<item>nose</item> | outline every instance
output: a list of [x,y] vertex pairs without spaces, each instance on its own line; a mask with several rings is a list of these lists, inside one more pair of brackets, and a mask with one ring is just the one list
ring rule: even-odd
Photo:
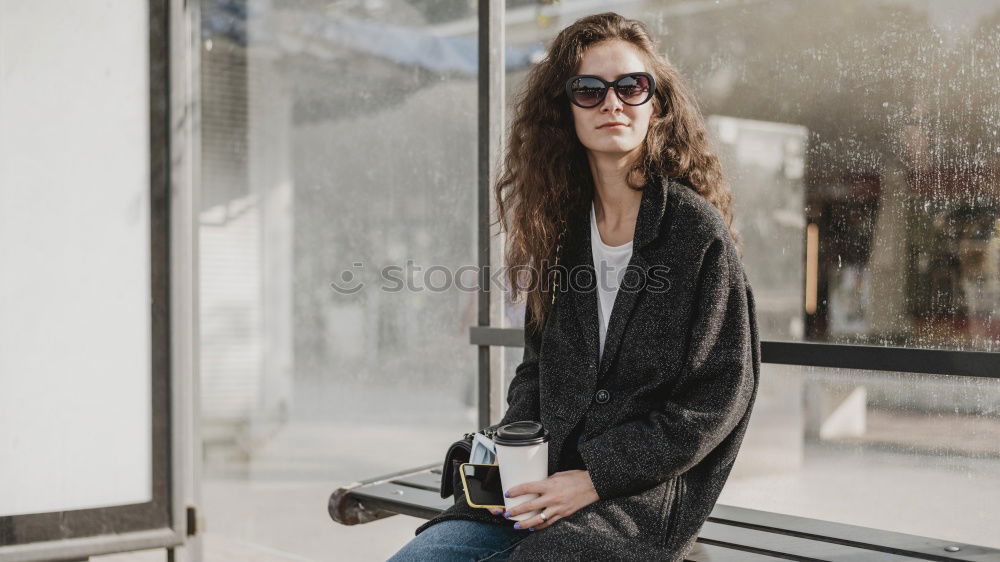
[[622,109],[624,105],[621,101],[613,87],[609,88],[601,105],[601,111],[604,112],[614,113],[614,112]]

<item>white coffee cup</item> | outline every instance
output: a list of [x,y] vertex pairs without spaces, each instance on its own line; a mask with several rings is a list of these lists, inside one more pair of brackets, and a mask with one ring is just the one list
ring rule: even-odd
[[[548,477],[548,447],[549,435],[539,422],[521,421],[505,425],[499,428],[493,440],[495,445],[505,500],[505,506],[508,510],[524,502],[533,500],[539,496],[535,493],[525,494],[514,497],[506,497],[508,490],[523,483],[543,480]],[[514,520],[522,521],[537,515],[539,510],[510,517]]]

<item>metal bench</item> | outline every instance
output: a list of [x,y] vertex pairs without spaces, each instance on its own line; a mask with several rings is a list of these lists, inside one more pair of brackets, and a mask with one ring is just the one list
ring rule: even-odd
[[[696,545],[685,559],[698,562],[785,560],[818,561],[880,561],[929,560],[950,561],[957,560],[983,562],[1000,560],[1000,550],[819,520],[722,505],[717,505],[700,532]],[[361,524],[398,514],[429,519],[453,504],[454,498],[440,498],[440,462],[378,477],[339,488],[330,495],[328,510],[332,520],[345,525]]]

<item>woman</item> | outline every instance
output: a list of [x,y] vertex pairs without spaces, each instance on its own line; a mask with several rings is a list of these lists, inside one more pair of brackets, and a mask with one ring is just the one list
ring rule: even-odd
[[[703,118],[675,69],[658,54],[645,25],[610,12],[582,18],[559,33],[544,60],[531,70],[516,108],[504,170],[495,189],[501,218],[508,226],[507,271],[515,299],[522,286],[518,271],[554,271],[555,286],[544,276],[526,292],[524,356],[509,387],[507,412],[497,426],[520,420],[539,420],[549,432],[549,478],[511,488],[511,497],[532,492],[540,496],[502,514],[469,507],[463,499],[416,530],[417,536],[390,560],[681,560],[694,543],[729,474],[748,422],[759,377],[759,345],[753,296],[743,270],[732,223],[729,192],[722,183],[718,159],[710,152]],[[542,512],[518,524],[507,518],[535,510]],[[558,256],[558,268],[547,269]]]

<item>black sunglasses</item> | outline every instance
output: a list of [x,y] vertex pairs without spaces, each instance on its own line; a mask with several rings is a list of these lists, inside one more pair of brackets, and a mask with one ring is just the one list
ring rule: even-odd
[[591,108],[603,103],[609,88],[614,87],[619,98],[624,104],[632,106],[642,105],[650,100],[655,90],[655,81],[651,74],[643,72],[626,74],[611,83],[597,76],[591,75],[579,75],[571,77],[566,81],[565,90],[570,102],[582,108]]

